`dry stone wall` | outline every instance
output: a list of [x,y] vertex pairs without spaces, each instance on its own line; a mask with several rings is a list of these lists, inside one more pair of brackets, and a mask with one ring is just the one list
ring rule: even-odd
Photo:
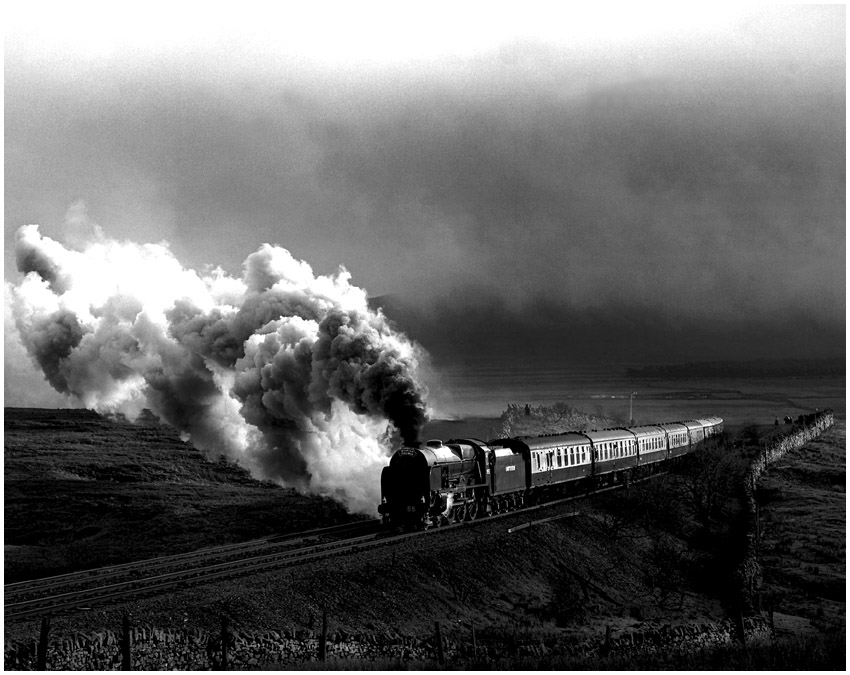
[[801,447],[818,436],[834,424],[834,417],[831,410],[808,417],[806,425],[761,448],[757,456],[752,460],[744,477],[742,488],[744,506],[747,511],[747,527],[744,535],[745,539],[744,554],[735,573],[740,587],[741,610],[745,612],[753,612],[757,604],[754,597],[761,585],[762,579],[761,569],[758,559],[758,520],[755,492],[757,481],[767,468],[790,451]]
[[[641,655],[717,648],[736,641],[734,624],[727,622],[676,626],[666,625],[575,642],[556,637],[503,640],[479,640],[475,651],[468,635],[444,637],[444,654],[449,662],[458,662],[475,657],[487,659],[545,656],[589,657],[614,653]],[[162,629],[147,626],[131,628],[133,670],[217,670],[222,667],[220,635],[197,629]],[[228,653],[228,666],[235,669],[261,668],[283,663],[300,663],[318,660],[320,638],[312,632],[296,630],[268,631],[232,631]],[[350,634],[341,631],[328,637],[327,660],[376,661],[434,661],[437,657],[436,642],[433,636],[424,638],[398,635]],[[118,633],[105,630],[86,635],[79,634],[50,643],[47,655],[47,670],[121,670],[120,638]],[[36,645],[34,640],[30,643],[6,643],[3,663],[6,670],[35,670]],[[748,641],[771,639],[771,628],[761,616],[743,619]]]

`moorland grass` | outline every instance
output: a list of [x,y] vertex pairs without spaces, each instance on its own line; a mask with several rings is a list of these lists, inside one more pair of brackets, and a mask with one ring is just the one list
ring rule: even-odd
[[193,550],[204,547],[238,542],[285,532],[325,526],[353,519],[339,502],[254,480],[247,471],[222,460],[210,460],[149,414],[132,423],[123,418],[107,418],[85,410],[6,409],[4,423],[4,566],[6,583]]

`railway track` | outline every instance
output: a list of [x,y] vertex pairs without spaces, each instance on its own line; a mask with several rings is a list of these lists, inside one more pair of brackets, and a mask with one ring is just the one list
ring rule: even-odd
[[413,532],[390,534],[383,533],[378,519],[205,549],[187,553],[4,585],[4,619],[8,621],[87,610],[93,606],[111,602],[126,601],[223,579],[244,576],[271,569],[279,569],[330,556],[392,544],[408,539],[492,522],[500,519],[532,514],[538,511],[621,488],[620,484],[470,521]]
[[380,530],[380,519],[365,521],[216,547],[185,553],[4,585],[4,619],[9,620],[62,611],[97,603],[103,600],[137,597],[148,591],[161,591],[187,584],[193,580],[202,581],[222,576],[228,568],[238,575],[253,567],[274,566],[276,560],[282,566],[311,554],[343,545],[346,541],[374,537]]

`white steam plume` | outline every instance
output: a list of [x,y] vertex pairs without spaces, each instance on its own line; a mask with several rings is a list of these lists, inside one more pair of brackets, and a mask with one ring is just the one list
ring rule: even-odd
[[24,279],[11,289],[12,310],[22,343],[56,391],[76,396],[86,407],[103,412],[122,412],[133,418],[146,406],[211,457],[224,455],[251,470],[255,476],[341,499],[352,510],[374,513],[378,501],[380,468],[385,464],[394,427],[406,442],[414,441],[426,417],[426,389],[420,380],[421,349],[392,328],[381,312],[369,310],[365,291],[353,285],[344,267],[332,276],[315,276],[310,266],[282,248],[265,245],[246,259],[242,278],[233,278],[218,269],[204,276],[182,267],[166,246],[112,241],[100,234],[81,250],[72,250],[41,234],[35,224],[17,231],[16,260]]

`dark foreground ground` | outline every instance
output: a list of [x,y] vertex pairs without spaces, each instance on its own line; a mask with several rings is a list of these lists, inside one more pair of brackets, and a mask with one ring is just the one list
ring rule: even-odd
[[[478,630],[514,634],[557,635],[576,640],[662,624],[690,623],[725,618],[734,593],[731,571],[737,504],[731,490],[719,485],[718,507],[701,523],[690,491],[701,473],[680,472],[613,496],[583,501],[573,516],[509,534],[507,529],[525,520],[521,516],[443,532],[390,548],[322,561],[315,564],[187,590],[116,607],[91,610],[52,621],[52,636],[118,627],[125,612],[134,623],[170,627],[195,626],[215,631],[222,613],[229,616],[235,629],[317,628],[326,609],[333,629],[430,636],[435,621],[442,622],[448,635],[476,624]],[[7,411],[5,466],[5,563],[6,581],[259,537],[276,532],[331,524],[349,518],[337,504],[252,481],[242,470],[210,463],[151,418],[136,426],[78,411]],[[713,668],[842,667],[844,615],[844,419],[837,428],[770,471],[760,495],[765,531],[765,603],[772,602],[778,627],[787,631],[789,651],[772,651],[764,661],[736,653],[714,662],[578,664],[588,668]],[[738,430],[729,445],[738,453],[754,435],[771,433],[772,424]],[[35,622],[5,624],[5,638],[30,638],[38,633]],[[502,664],[509,668],[564,667],[570,664],[541,662]]]

